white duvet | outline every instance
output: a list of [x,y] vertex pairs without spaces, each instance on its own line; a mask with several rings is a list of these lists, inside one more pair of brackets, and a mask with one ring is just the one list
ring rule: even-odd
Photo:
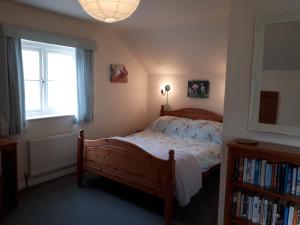
[[175,196],[178,201],[180,206],[184,206],[189,204],[191,197],[201,189],[202,185],[202,172],[221,162],[221,150],[223,145],[209,141],[200,141],[196,139],[174,136],[168,136],[160,132],[153,131],[153,129],[149,128],[141,132],[125,137],[113,137],[116,139],[126,141],[137,145],[158,158],[166,160],[168,159],[168,153],[171,149],[175,151],[175,158],[176,162],[175,167]]

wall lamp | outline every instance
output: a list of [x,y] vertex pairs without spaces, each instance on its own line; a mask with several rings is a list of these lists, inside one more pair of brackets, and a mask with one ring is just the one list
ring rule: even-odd
[[168,93],[170,90],[170,85],[165,85],[164,90],[162,87],[161,89],[161,93],[164,97],[167,93],[168,95]]

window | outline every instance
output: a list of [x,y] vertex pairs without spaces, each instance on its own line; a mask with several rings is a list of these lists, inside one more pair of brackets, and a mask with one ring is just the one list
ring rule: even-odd
[[77,93],[75,48],[42,43],[25,40],[22,40],[22,53],[24,74],[25,90],[25,97],[26,117],[27,119],[53,116],[60,115],[75,115],[77,111]]

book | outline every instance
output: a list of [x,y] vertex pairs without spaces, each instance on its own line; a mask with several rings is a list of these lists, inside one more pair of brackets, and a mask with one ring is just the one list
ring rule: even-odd
[[275,203],[273,204],[272,215],[272,220],[271,225],[276,225],[277,221],[277,203]]
[[284,193],[291,193],[292,185],[292,174],[293,172],[291,166],[288,166],[287,169],[288,170],[287,175],[288,173],[287,178],[287,182],[286,186],[287,186],[285,191],[287,191]]
[[232,215],[236,215],[237,205],[237,193],[235,193],[237,192],[233,193],[232,208]]
[[247,164],[246,180],[247,183],[250,183],[251,175],[251,169],[252,161],[248,159]]
[[248,206],[249,204],[248,211],[248,218],[247,216],[248,220],[251,220],[252,219],[253,207],[253,196],[249,196],[249,202]]
[[284,210],[284,215],[283,219],[284,217],[283,224],[284,225],[288,225],[289,213],[289,207],[285,207]]
[[298,215],[298,209],[295,208],[294,211],[293,220],[292,225],[297,225]]
[[244,195],[243,209],[243,213],[242,216],[244,217],[248,217],[248,203],[249,205],[248,200],[249,196],[248,195]]
[[254,184],[255,169],[256,160],[254,159],[251,160],[250,173],[250,178],[249,183]]
[[260,224],[265,225],[266,225],[267,220],[268,208],[268,200],[264,199],[266,200],[263,200],[263,203],[262,208],[263,206],[262,215],[262,223]]
[[296,186],[296,196],[300,196],[300,167],[298,167],[297,170]]
[[272,184],[272,164],[267,164],[266,167],[265,183],[265,186],[263,187],[267,188],[271,188]]
[[260,201],[258,196],[254,196],[253,201],[253,205],[252,220],[250,220],[254,223],[258,223],[258,215],[259,205]]
[[241,158],[239,159],[238,174],[238,181],[242,182],[243,180],[243,174],[244,160],[245,159]]
[[288,217],[288,221],[287,225],[292,225],[293,221],[294,211],[294,207],[290,206],[289,208]]
[[240,216],[241,218],[244,214],[244,210],[243,212],[244,208],[244,198],[245,196],[242,192],[241,197],[241,198],[240,202],[241,200],[240,205]]
[[270,200],[268,203],[267,213],[266,224],[267,225],[271,225],[272,221],[272,216],[273,204]]
[[243,169],[243,182],[246,183],[247,181],[247,171],[248,159],[246,158],[244,158]]
[[272,188],[275,192],[277,189],[277,184],[278,186],[277,182],[278,170],[278,163],[275,163],[274,166],[273,182]]
[[240,216],[241,201],[241,192],[238,192],[237,197],[237,204],[236,213],[236,217],[239,218]]
[[265,177],[265,173],[267,161],[266,160],[262,160],[261,169],[260,186],[264,187]]
[[277,214],[276,225],[283,225],[284,221],[284,206],[283,204],[279,204],[277,208]]
[[254,179],[254,185],[259,185],[260,168],[261,160],[256,160],[255,163]]
[[292,171],[292,183],[291,194],[295,195],[296,193],[296,186],[297,172],[297,168],[294,167]]

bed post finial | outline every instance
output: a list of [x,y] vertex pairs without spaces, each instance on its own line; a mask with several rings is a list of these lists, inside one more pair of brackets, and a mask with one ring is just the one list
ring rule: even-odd
[[84,129],[80,130],[80,134],[79,137],[84,139],[84,130],[82,130]]
[[169,151],[168,168],[169,174],[167,182],[168,182],[168,186],[167,191],[164,202],[165,202],[164,209],[165,224],[167,225],[171,225],[172,224],[173,210],[173,204],[174,198],[173,193],[174,192],[169,190],[174,190],[175,180],[175,161],[174,157],[175,153],[174,149]]
[[170,150],[169,153],[169,160],[174,160],[175,151],[174,150]]
[[80,130],[80,133],[78,139],[78,144],[77,161],[77,182],[80,187],[82,185],[83,173],[83,156],[84,140],[84,130]]
[[165,112],[164,105],[161,105],[160,116],[164,116],[165,114]]

